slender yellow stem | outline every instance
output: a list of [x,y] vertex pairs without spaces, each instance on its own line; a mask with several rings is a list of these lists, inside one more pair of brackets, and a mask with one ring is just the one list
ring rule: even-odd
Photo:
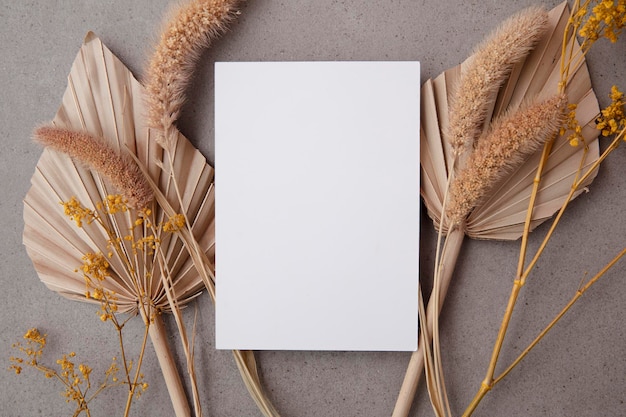
[[549,324],[518,357],[504,372],[488,384],[483,383],[479,391],[468,407],[463,416],[470,416],[476,408],[482,399],[489,390],[511,372],[511,371],[543,338],[583,295],[595,283],[626,254],[626,248],[625,248],[603,268],[584,286],[578,290],[574,296],[561,311]]
[[[610,153],[614,151],[619,145],[626,132],[626,128],[617,135],[609,146],[584,174],[580,175],[583,165],[583,160],[580,165],[578,175],[571,187],[570,191],[541,244],[528,266],[520,273],[524,264],[522,258],[525,254],[525,246],[528,242],[523,238],[522,248],[520,252],[520,261],[518,265],[518,271],[507,306],[494,347],[486,376],[479,390],[463,415],[470,416],[482,399],[495,383],[494,377],[495,369],[503,343],[512,315],[520,289],[525,283],[528,276],[546,247],[563,214],[576,192],[594,172]],[[535,179],[528,211],[532,213],[536,195],[541,177],[542,165],[543,160],[549,156],[545,149]],[[529,232],[531,216],[527,214],[524,235]]]
[[[612,267],[626,254],[626,248],[625,248],[617,255],[604,267],[585,285],[577,290],[576,294],[572,298],[553,320],[548,325],[531,343],[514,361],[505,371],[500,374],[497,378],[483,381],[479,390],[465,411],[463,417],[470,417],[481,401],[488,392],[514,369],[526,356],[545,336],[582,296],[587,291]],[[513,289],[518,291],[522,286],[515,285]],[[510,310],[512,314],[512,309],[507,308],[507,314]],[[505,319],[511,319],[509,314]],[[509,301],[509,308],[512,302]],[[515,297],[512,293],[511,298]],[[516,284],[520,281],[516,280]]]
[[542,154],[533,182],[533,186],[526,215],[524,229],[523,231],[516,277],[500,327],[486,374],[479,391],[476,395],[469,408],[470,414],[489,390],[492,384],[496,366],[517,299],[521,288],[525,282],[525,277],[522,277],[524,268],[525,260],[528,244],[528,238],[530,231],[530,226],[542,176],[550,154],[554,139],[545,143]]
[[121,327],[116,325],[116,329],[118,333],[118,337],[120,346],[120,353],[122,358],[122,362],[124,367],[125,375],[127,382],[128,385],[131,386],[130,374],[130,370],[129,370],[125,352],[123,340],[123,334],[122,329]]
[[583,175],[574,182],[567,197],[552,223],[537,251],[524,271],[521,278],[525,281],[528,276],[538,261],[541,255],[545,249],[559,222],[563,214],[571,201],[573,196],[593,173],[597,170],[600,165],[606,158],[612,152],[619,146],[625,134],[626,129],[620,132],[614,139],[608,147]]
[[139,357],[136,364],[135,373],[132,384],[129,385],[129,389],[126,406],[124,413],[124,417],[128,417],[134,394],[137,387],[137,383],[140,375],[140,371],[146,347],[149,330],[151,326],[148,321],[146,324],[143,338]]
[[530,198],[525,220],[524,229],[522,237],[520,252],[516,276],[517,279],[521,279],[524,267],[526,254],[528,245],[528,239],[530,232],[530,227],[541,180],[542,175],[548,160],[554,141],[552,140],[546,143],[543,149],[542,154],[533,182],[533,187]]
[[612,267],[626,254],[626,248],[625,248],[617,255],[591,279],[590,279],[588,283],[578,290],[572,298],[562,310],[515,360],[504,372],[494,379],[493,384],[494,385],[503,379],[543,338],[583,295],[594,284]]

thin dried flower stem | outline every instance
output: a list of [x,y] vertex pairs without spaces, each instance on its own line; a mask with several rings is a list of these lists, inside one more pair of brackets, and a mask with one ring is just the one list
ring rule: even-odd
[[[233,350],[233,354],[235,358],[236,364],[242,376],[242,378],[250,394],[264,416],[269,417],[278,417],[279,414],[272,404],[262,388],[253,351],[237,350]],[[215,302],[215,285],[214,266],[208,258],[206,254],[202,251],[187,222],[187,227],[183,228],[179,230],[180,236],[188,250],[193,262],[205,285],[213,302]],[[171,217],[177,214],[172,206],[158,186],[150,177],[147,177],[149,183],[155,193],[155,198],[157,202],[167,215]],[[134,158],[142,171],[146,173],[146,168],[139,163],[138,159]]]
[[450,185],[450,202],[448,206],[447,217],[452,225],[460,224],[493,186],[516,167],[523,162],[525,158],[537,150],[557,132],[561,125],[564,117],[564,110],[567,103],[566,95],[558,94],[548,99],[525,106],[514,113],[503,117],[496,122],[486,137],[480,139],[475,150],[468,159],[466,167],[460,171]]
[[[490,390],[513,370],[521,361],[545,336],[584,294],[594,284],[612,267],[626,254],[626,248],[625,248],[617,255],[604,267],[586,284],[581,288],[578,289],[573,297],[566,305],[529,345],[497,378],[492,378],[490,383],[483,382],[479,390],[465,411],[463,417],[470,417],[484,397]],[[513,309],[510,303],[514,303],[521,285],[515,285],[514,290],[511,295],[507,312],[512,312]]]
[[[426,333],[425,339],[427,343],[420,343],[417,351],[412,354],[393,412],[392,417],[404,417],[408,416],[416,393],[420,376],[424,368],[425,360],[433,362],[430,346],[437,319],[442,307],[449,286],[451,282],[454,269],[465,236],[463,227],[458,227],[451,230],[447,236],[438,265],[438,290],[439,300],[435,300],[435,294],[431,295],[426,310],[426,326],[421,325],[421,331]],[[442,396],[436,393],[436,397],[440,398]],[[431,381],[431,387],[436,387]],[[426,378],[432,378],[428,374]],[[429,395],[433,396],[429,389]]]
[[[140,371],[144,356],[147,342],[148,335],[151,327],[149,323],[146,323],[145,329],[142,341],[141,349],[132,384],[129,381],[129,390],[128,394],[127,401],[124,413],[124,417],[126,417],[129,415],[133,397],[134,397],[136,388],[137,388],[139,379],[141,375]],[[123,346],[121,343],[121,336],[120,338],[120,342],[123,352]],[[127,370],[127,375],[129,375],[128,372]],[[126,367],[126,361],[125,364]]]
[[172,140],[176,135],[174,124],[179,117],[185,98],[185,91],[189,84],[195,64],[204,48],[225,31],[227,23],[231,21],[236,13],[237,0],[194,0],[173,11],[167,20],[148,66],[145,81],[148,112],[147,116],[149,126],[160,132],[157,141],[165,148],[171,151],[173,146]]
[[452,145],[454,153],[457,157],[469,150],[480,133],[488,111],[491,101],[510,72],[514,64],[522,60],[538,41],[547,29],[548,17],[546,10],[538,7],[530,7],[509,18],[478,47],[465,67],[451,100],[449,126],[445,135]]
[[582,186],[591,175],[598,169],[601,164],[612,152],[616,150],[626,137],[626,127],[619,132],[613,140],[596,161],[586,170],[584,174],[581,173],[583,162],[582,160],[578,176],[572,185],[570,191],[563,204],[556,216],[547,233],[532,259],[519,277],[523,284],[538,261],[541,255],[545,249],[558,224],[569,204],[572,200],[574,195]]
[[508,375],[511,371],[543,338],[556,324],[570,309],[591,287],[594,284],[626,254],[626,248],[624,248],[606,265],[592,278],[582,287],[578,289],[573,297],[566,305],[529,345],[499,376],[495,378],[493,384],[495,385]]
[[[433,409],[437,417],[443,416],[443,412],[439,395],[439,390],[434,388],[435,383],[433,380],[434,369],[433,356],[430,345],[432,338],[429,331],[431,326],[428,325],[428,321],[425,314],[426,310],[423,300],[421,286],[418,285],[418,299],[419,305],[418,309],[419,317],[419,322],[421,330],[419,336],[420,347],[423,351],[424,354],[418,355],[425,370],[426,377],[427,389]],[[412,355],[411,361],[412,363],[414,359]]]
[[[173,174],[173,161],[178,135],[174,125],[179,116],[185,97],[184,93],[192,74],[193,65],[204,48],[225,29],[227,23],[239,12],[235,10],[238,0],[196,0],[178,9],[169,20],[164,29],[159,43],[151,59],[146,78],[146,98],[148,109],[148,125],[156,131],[157,141],[166,151],[171,178],[179,202],[182,208],[182,198],[176,179]],[[253,353],[246,351],[233,351],[237,365],[248,389],[260,410],[267,416],[279,416],[262,390],[256,369]],[[186,227],[180,230],[180,235],[212,299],[215,299],[213,266],[198,244],[184,211]],[[158,202],[166,212],[173,210],[166,198],[158,190],[156,184],[152,183]]]
[[[583,174],[582,170],[584,166],[585,155],[583,155],[578,171],[578,175],[574,181],[567,196],[532,260],[525,269],[518,271],[518,275],[514,281],[509,300],[494,347],[486,376],[474,398],[463,415],[469,417],[487,393],[492,389],[494,385],[502,379],[521,359],[517,360],[499,378],[494,378],[495,370],[504,340],[521,288],[525,285],[527,278],[545,249],[563,214],[576,193],[599,166],[620,144],[626,136],[626,128],[623,128],[607,148],[593,164]],[[541,339],[562,316],[564,312],[555,318],[554,322],[540,335]],[[537,344],[538,340],[529,346],[528,352]],[[619,254],[609,265],[613,264],[623,254]],[[599,274],[603,274],[609,267],[605,267]],[[593,278],[591,284],[597,281],[598,276]],[[529,205],[530,211],[534,205]],[[526,356],[527,352],[522,355]]]
[[85,132],[81,132],[50,126],[43,126],[35,130],[34,135],[37,142],[56,151],[64,153],[105,177],[127,200],[129,206],[139,209],[146,207],[153,200],[153,193],[144,176],[134,161],[126,155],[118,153],[103,140],[95,137]]
[[161,277],[165,292],[177,325],[178,330],[181,337],[181,342],[187,362],[187,368],[194,401],[194,412],[197,417],[203,416],[199,400],[199,394],[197,384],[193,354],[193,347],[190,348],[185,324],[182,318],[181,310],[174,291],[171,273],[166,262],[165,255],[159,250],[158,259],[159,265],[163,273]]

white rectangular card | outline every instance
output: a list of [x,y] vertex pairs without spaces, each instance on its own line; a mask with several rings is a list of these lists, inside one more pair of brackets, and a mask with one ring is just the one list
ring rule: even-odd
[[216,262],[216,347],[220,349],[246,349],[414,351],[417,347],[418,311],[419,161],[420,71],[419,62],[222,62],[215,65]]

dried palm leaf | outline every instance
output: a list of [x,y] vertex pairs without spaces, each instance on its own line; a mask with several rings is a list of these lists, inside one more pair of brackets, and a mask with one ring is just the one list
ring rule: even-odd
[[[442,249],[443,256],[436,266],[434,288],[427,309],[427,332],[436,338],[438,333],[438,315],[450,283],[457,257],[465,235],[472,238],[485,239],[516,240],[523,235],[537,168],[542,157],[542,151],[537,152],[495,184],[476,205],[460,227],[455,224],[449,232],[447,219],[441,224],[449,182],[456,167],[452,146],[443,136],[449,129],[451,93],[458,84],[463,68],[471,61],[472,56],[462,64],[446,71],[433,80],[428,80],[422,88],[421,123],[421,193],[429,214],[437,229],[449,234]],[[571,147],[567,137],[559,136],[553,142],[547,164],[543,171],[529,227],[534,228],[557,212],[569,197],[571,187],[580,171],[587,171],[592,164],[599,159],[598,131],[594,125],[599,108],[584,58],[570,72],[565,84],[569,102],[577,105],[576,117],[583,129],[585,147]],[[490,128],[491,122],[516,111],[524,104],[539,99],[545,99],[560,92],[560,62],[565,29],[569,16],[568,4],[564,2],[549,12],[547,31],[526,59],[513,67],[509,77],[490,106],[491,111],[485,116],[484,133]],[[405,417],[409,412],[417,387],[419,376],[424,367],[424,356],[421,348],[412,355],[393,413],[393,417]],[[595,177],[597,172],[592,172],[573,196],[578,196]]]
[[[426,82],[422,88],[421,143],[422,186],[421,192],[430,216],[438,229],[440,223],[444,196],[453,158],[452,149],[442,136],[448,125],[449,115],[448,108],[452,87],[460,77],[462,64]],[[500,91],[487,120],[494,120],[506,112],[513,112],[524,102],[543,94],[554,94],[558,91],[560,55],[565,25],[569,15],[566,2],[549,12],[549,31],[526,59],[514,68],[508,81]],[[518,239],[522,234],[536,168],[541,155],[539,151],[513,172],[496,185],[489,193],[489,198],[482,201],[470,214],[465,225],[465,234],[471,238],[510,240]],[[532,220],[533,228],[549,218],[561,207],[569,192],[571,184],[579,169],[584,147],[571,147],[566,136],[559,136],[554,143],[549,164],[545,169]],[[577,104],[577,118],[583,128],[583,134],[588,150],[583,170],[599,158],[598,132],[595,128],[595,119],[600,110],[593,90],[586,63],[581,59],[580,66],[571,72],[566,91],[570,103]],[[587,186],[593,180],[595,174],[588,178]]]
[[[213,170],[199,151],[179,133],[173,148],[176,156],[173,176],[161,162],[162,148],[152,140],[144,119],[142,88],[125,66],[90,32],[86,37],[68,77],[68,87],[63,97],[62,104],[52,122],[53,126],[84,132],[107,141],[119,153],[133,156],[177,213],[185,213],[202,252],[211,260],[214,256],[214,217]],[[87,253],[107,253],[108,236],[101,228],[86,226],[79,228],[64,214],[61,202],[75,197],[86,207],[95,208],[97,203],[117,191],[107,179],[63,153],[46,149],[38,162],[31,187],[24,201],[24,243],[40,278],[48,288],[68,298],[81,301],[94,301],[85,297],[85,282],[82,275],[74,270],[83,264],[82,257]],[[119,312],[137,313],[140,303],[149,303],[159,311],[169,311],[168,292],[175,295],[177,305],[183,305],[198,295],[203,287],[203,282],[181,240],[174,235],[162,235],[159,251],[163,258],[145,254],[135,257],[139,277],[145,277],[140,288],[135,285],[122,256],[117,252],[109,259],[111,278],[104,281],[102,286],[116,294]],[[168,349],[161,319],[157,314],[155,324],[150,326],[150,332],[177,415],[189,415],[190,411],[179,376]],[[132,229],[136,216],[132,211],[108,216],[107,221],[120,237]],[[168,214],[157,204],[154,208],[155,222],[167,220]],[[123,254],[133,254],[131,242],[122,242]],[[173,177],[182,196],[182,207],[175,193]],[[171,284],[166,288],[162,279],[166,274]]]

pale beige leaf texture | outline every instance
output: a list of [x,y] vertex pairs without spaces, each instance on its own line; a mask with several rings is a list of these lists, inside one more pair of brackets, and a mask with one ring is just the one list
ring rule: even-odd
[[[136,161],[158,187],[159,195],[164,196],[175,213],[185,213],[200,251],[210,260],[214,259],[214,215],[213,170],[199,151],[177,131],[171,144],[173,173],[168,171],[170,164],[162,164],[163,150],[152,137],[146,124],[142,87],[125,66],[90,32],[86,37],[68,77],[68,87],[63,97],[62,104],[52,122],[55,127],[84,132],[107,141],[112,148]],[[108,253],[107,234],[95,223],[85,224],[80,228],[66,215],[61,203],[76,197],[85,208],[95,209],[97,203],[118,192],[105,178],[62,153],[47,148],[43,152],[31,181],[32,185],[24,200],[24,227],[23,241],[42,282],[52,290],[68,298],[90,302],[100,302],[85,297],[86,287],[82,272],[77,270],[83,263],[82,257],[88,253]],[[170,311],[174,298],[176,309],[197,296],[205,286],[188,251],[177,234],[163,233],[160,237],[159,250],[154,253],[134,252],[131,242],[122,240],[122,254],[115,250],[109,260],[111,277],[101,282],[105,290],[114,292],[117,298],[116,303],[120,312],[136,313],[140,304],[161,311]],[[175,363],[167,345],[167,337],[159,313],[146,317],[146,310],[140,308],[144,321],[152,320],[149,331],[177,417],[188,417],[191,413]],[[119,237],[126,236],[133,227],[138,213],[131,211],[105,216],[108,227]],[[155,225],[169,219],[160,204],[152,203]],[[136,280],[123,259],[134,259]],[[152,234],[143,223],[144,236]]]
[[[421,156],[422,178],[421,192],[430,216],[438,229],[448,175],[451,170],[452,153],[443,137],[449,118],[448,110],[451,88],[460,76],[461,65],[446,71],[433,80],[427,80],[422,89],[422,123]],[[493,113],[485,120],[493,120],[505,112],[517,109],[523,102],[537,96],[544,97],[558,93],[560,55],[564,30],[570,12],[565,2],[550,11],[547,32],[527,58],[515,66],[508,80],[501,89],[493,107]],[[468,217],[465,232],[471,238],[515,240],[522,235],[525,218],[537,166],[541,155],[539,151],[494,187],[488,198],[480,202]],[[543,175],[531,224],[532,229],[549,218],[559,209],[567,196],[581,162],[583,147],[571,147],[566,137],[560,136],[555,142]],[[599,158],[598,131],[595,127],[595,118],[600,111],[584,60],[579,67],[572,71],[566,92],[570,103],[578,103],[577,118],[583,128],[583,135],[588,146],[588,152],[583,163],[583,171]],[[594,172],[576,195],[596,177]]]
[[[175,175],[183,197],[184,207],[179,206],[172,183],[172,177],[159,166],[162,150],[149,136],[149,131],[145,124],[141,86],[127,69],[93,34],[89,32],[72,67],[61,106],[52,122],[56,126],[85,132],[104,138],[121,153],[132,152],[151,175],[177,212],[185,212],[190,220],[196,238],[209,258],[213,258],[213,170],[199,151],[179,133],[175,151]],[[74,161],[64,154],[45,149],[31,181],[32,185],[24,201],[25,226],[23,240],[41,280],[51,289],[67,297],[85,301],[85,283],[81,273],[74,272],[82,263],[82,256],[89,251],[107,253],[107,237],[101,228],[94,224],[78,228],[64,213],[60,201],[67,201],[74,196],[86,207],[94,209],[97,202],[118,191],[97,173]],[[164,234],[161,243],[173,281],[173,291],[181,305],[193,298],[203,287],[203,283],[180,239],[171,234]],[[118,296],[119,311],[135,312],[137,307],[137,295],[120,259],[115,254],[110,260],[113,277],[111,288]],[[162,286],[158,264],[152,256],[139,256],[139,265],[145,272],[150,271],[153,275],[146,289],[159,308],[167,310],[169,306]],[[123,237],[131,227],[136,215],[132,212],[109,217],[111,224]],[[167,218],[156,205],[155,216],[157,222]],[[130,243],[125,243],[130,254]]]

